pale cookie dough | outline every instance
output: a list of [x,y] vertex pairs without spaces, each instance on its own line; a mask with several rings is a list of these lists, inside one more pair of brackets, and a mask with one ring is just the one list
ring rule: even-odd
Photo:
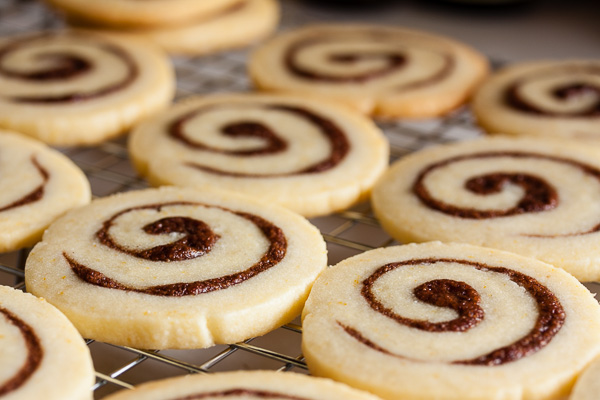
[[219,13],[238,4],[241,0],[152,0],[148,1],[132,0],[45,0],[51,5],[68,14],[116,26],[157,26],[182,24],[195,19],[209,16],[215,13]]
[[92,400],[92,386],[95,380],[91,356],[88,348],[83,339],[65,316],[44,300],[5,286],[0,286],[0,362],[0,397],[4,400],[39,399],[50,400]]
[[484,83],[474,96],[472,107],[478,123],[491,133],[499,133],[528,136],[539,138],[556,137],[595,140],[600,140],[600,60],[566,60],[562,61],[540,61],[515,64],[501,70]]
[[600,351],[600,305],[583,285],[563,270],[533,259],[502,251],[464,244],[446,244],[432,242],[378,249],[354,256],[325,271],[314,285],[303,312],[302,348],[309,370],[314,375],[328,377],[371,392],[385,399],[454,400],[550,400],[568,394],[575,378]]
[[319,378],[288,372],[262,371],[238,371],[234,372],[226,372],[204,375],[190,375],[147,383],[137,387],[133,390],[124,390],[105,399],[107,400],[172,400],[195,399],[261,399],[286,400],[379,400],[375,396],[326,379]]
[[[246,46],[267,36],[276,29],[279,18],[279,7],[276,0],[243,0],[230,7],[216,14],[195,19],[182,24],[148,27],[150,28],[120,28],[121,31],[141,36],[154,42],[169,53],[191,55],[202,55]],[[93,27],[101,29],[110,28],[97,21],[91,21],[70,17],[69,23],[76,26],[82,26]]]
[[598,358],[588,366],[578,379],[568,400],[598,400],[600,393],[600,358]]
[[442,115],[459,106],[468,99],[472,91],[488,72],[488,61],[478,52],[463,44],[444,37],[418,31],[392,27],[344,24],[329,24],[308,26],[284,33],[268,41],[254,52],[248,66],[250,76],[258,88],[269,91],[308,94],[345,103],[363,112],[382,117],[411,117],[420,118]]
[[15,133],[0,130],[0,252],[7,252],[32,245],[40,239],[44,230],[53,221],[69,209],[89,203],[91,196],[90,184],[81,170],[65,156],[37,141]]
[[168,58],[162,51],[149,42],[128,36],[87,31],[56,31],[0,38],[0,127],[11,129],[30,135],[52,145],[83,145],[94,144],[122,133],[143,118],[166,107],[171,101],[174,91],[174,75]]
[[164,185],[211,187],[239,192],[256,197],[265,202],[279,204],[306,216],[317,216],[344,209],[367,197],[372,186],[387,166],[389,146],[381,131],[368,119],[336,105],[305,97],[250,94],[234,94],[188,99],[174,106],[170,110],[147,121],[135,129],[130,137],[129,150],[135,168],[155,186]]
[[84,336],[105,342],[142,348],[202,348],[218,343],[233,343],[263,334],[290,321],[299,314],[313,282],[327,264],[325,243],[318,230],[303,218],[282,208],[263,205],[246,198],[207,190],[165,188],[119,194],[94,201],[88,206],[70,212],[50,226],[40,243],[34,247],[26,262],[25,277],[28,290],[45,298],[66,314]]
[[463,242],[507,250],[542,260],[566,270],[582,281],[600,280],[600,149],[557,139],[540,140],[499,136],[429,148],[412,154],[396,162],[376,184],[371,198],[374,210],[384,229],[401,242],[438,240]]

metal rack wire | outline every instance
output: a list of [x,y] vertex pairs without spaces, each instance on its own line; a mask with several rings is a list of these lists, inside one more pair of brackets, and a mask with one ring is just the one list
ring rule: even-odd
[[[229,346],[217,346],[205,350],[151,351],[111,345],[90,340],[88,344],[94,360],[97,381],[93,389],[96,398],[101,398],[112,392],[154,379],[191,373],[203,373],[236,369],[271,369],[307,372],[300,350],[301,330],[299,322],[295,321],[264,336]],[[177,97],[182,98],[192,94],[244,91],[251,89],[245,70],[247,49],[198,58],[174,57],[173,61],[177,75]],[[94,197],[101,197],[122,191],[145,188],[147,184],[137,176],[128,159],[125,137],[90,148],[62,149],[86,174],[91,183]],[[372,215],[368,204],[361,204],[345,212],[311,220],[321,231],[328,245],[330,265],[350,256],[371,249],[395,243],[380,227]],[[378,123],[390,140],[393,160],[411,152],[433,144],[478,137],[481,133],[475,126],[469,110],[461,109],[444,118],[415,122],[386,121]],[[0,36],[60,27],[62,22],[40,3],[34,1],[4,0],[0,4]],[[28,250],[0,255],[0,283],[24,290],[23,269]],[[287,14],[284,6],[282,26],[288,27],[303,23],[302,16]],[[591,289],[600,290],[600,284],[590,284]]]

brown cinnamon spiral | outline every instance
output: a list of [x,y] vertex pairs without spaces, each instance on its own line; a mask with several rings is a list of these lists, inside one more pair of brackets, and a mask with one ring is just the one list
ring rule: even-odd
[[101,229],[96,232],[96,238],[102,245],[122,253],[151,262],[174,262],[194,259],[209,253],[219,238],[205,222],[189,217],[177,215],[164,217],[143,226],[141,230],[150,235],[176,235],[182,237],[166,244],[142,249],[132,248],[118,242],[111,233],[111,229],[121,217],[134,212],[151,212],[158,213],[173,206],[213,209],[233,215],[251,223],[259,230],[269,243],[268,248],[258,261],[247,268],[235,273],[199,281],[182,282],[138,288],[129,286],[77,261],[76,257],[64,252],[63,256],[74,273],[85,282],[101,287],[143,293],[158,296],[188,296],[220,290],[242,283],[275,266],[284,258],[287,248],[287,241],[282,230],[274,224],[259,216],[243,212],[239,212],[220,207],[186,202],[172,202],[128,208],[117,213],[103,223]]
[[19,331],[23,339],[25,346],[27,355],[24,363],[18,370],[14,376],[4,382],[0,382],[0,396],[4,396],[16,390],[26,383],[31,376],[35,373],[42,361],[44,353],[41,343],[33,328],[7,309],[0,307],[0,313],[2,317],[7,323],[16,327]]
[[[229,106],[221,105],[206,106],[192,111],[178,118],[171,123],[168,130],[169,136],[192,149],[198,150],[200,155],[204,152],[217,153],[234,157],[254,157],[282,153],[289,149],[289,143],[270,127],[259,119],[251,117],[242,117],[238,120],[234,120],[221,127],[219,133],[224,136],[235,139],[244,138],[252,138],[260,140],[262,144],[253,148],[227,149],[216,147],[197,139],[192,139],[186,131],[186,125],[196,118],[201,117],[212,112],[226,110]],[[226,170],[223,166],[217,167],[196,162],[187,162],[188,165],[206,172],[223,175],[241,177],[262,177],[266,178],[323,172],[336,167],[346,156],[350,149],[350,144],[343,130],[333,121],[320,115],[313,111],[297,106],[272,104],[255,106],[242,104],[241,110],[250,110],[254,109],[284,113],[303,120],[317,128],[322,136],[330,144],[330,151],[327,157],[319,161],[298,170],[288,172],[256,173],[233,171]],[[290,157],[303,158],[304,154],[290,154]],[[232,109],[241,106],[236,104]]]
[[[85,101],[104,96],[120,91],[133,83],[138,75],[138,67],[127,51],[115,44],[81,32],[54,32],[34,35],[7,41],[0,46],[0,79],[6,82],[0,90],[0,95],[14,102],[38,104],[54,104]],[[65,85],[64,89],[59,88],[59,84]],[[106,59],[100,62],[102,56]]]
[[[453,364],[480,365],[493,366],[515,361],[535,353],[545,347],[560,330],[565,321],[566,315],[559,301],[553,293],[535,279],[517,271],[506,268],[468,260],[426,258],[428,259],[415,259],[383,265],[362,282],[361,294],[372,310],[385,316],[402,325],[429,332],[462,332],[473,328],[485,319],[485,313],[480,305],[480,294],[467,283],[448,279],[437,279],[425,282],[414,288],[413,293],[417,300],[438,307],[444,307],[454,310],[458,316],[451,320],[440,322],[432,322],[404,317],[385,305],[378,299],[373,287],[382,276],[398,268],[409,265],[420,265],[435,268],[436,264],[454,263],[475,268],[480,271],[504,275],[522,288],[534,299],[539,313],[534,326],[525,336],[513,343],[472,359],[454,360]],[[357,328],[348,327],[338,322],[347,333],[373,349],[387,354],[400,357],[366,339]]]
[[600,117],[600,67],[593,65],[575,65],[569,66],[561,65],[547,68],[521,78],[507,88],[505,95],[506,103],[511,107],[522,112],[546,116],[569,118],[582,117]]

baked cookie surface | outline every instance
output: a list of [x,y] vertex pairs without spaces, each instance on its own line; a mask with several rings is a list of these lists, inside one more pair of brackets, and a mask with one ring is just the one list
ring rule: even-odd
[[44,300],[5,286],[0,286],[0,358],[0,396],[7,400],[27,399],[76,400],[92,399],[92,386],[95,380],[91,356],[88,348],[81,336],[65,316]]
[[467,99],[474,88],[487,73],[488,67],[486,59],[476,51],[467,46],[450,39],[428,33],[392,27],[344,24],[308,26],[278,35],[259,47],[252,55],[248,67],[251,78],[257,87],[264,90],[312,95],[344,103],[363,112],[383,117],[429,117],[441,115],[457,107]]
[[[276,29],[279,19],[279,6],[276,0],[242,0],[227,8],[211,15],[198,17],[180,24],[141,27],[119,28],[119,31],[140,36],[153,42],[171,54],[202,55],[243,47],[263,38],[270,34]],[[87,20],[73,16],[68,16],[68,23],[75,26],[103,29],[109,29],[114,27],[103,25],[99,20]]]
[[488,79],[474,95],[472,107],[478,123],[491,133],[496,133],[543,138],[553,137],[600,140],[600,60],[565,60],[563,61],[540,61],[515,64],[501,70]]
[[265,398],[281,400],[377,400],[378,398],[369,394],[329,380],[288,372],[262,371],[237,371],[202,375],[191,375],[148,383],[129,391],[122,391],[106,399],[109,400],[131,400],[136,399],[159,400],[199,399],[236,398],[252,399]]
[[600,392],[600,358],[598,358],[588,366],[578,379],[568,400],[593,400],[597,399]]
[[83,18],[101,21],[105,24],[110,24],[116,26],[145,26],[168,25],[183,23],[198,18],[206,17],[224,10],[237,4],[241,0],[212,0],[208,1],[186,0],[156,0],[140,2],[139,0],[46,0],[46,2],[66,13]]
[[265,333],[290,321],[299,314],[313,282],[326,265],[325,243],[318,230],[303,218],[282,208],[265,206],[247,198],[203,190],[182,189],[165,187],[121,194],[97,200],[64,216],[52,225],[27,259],[25,277],[28,290],[45,298],[66,314],[84,336],[109,343],[144,348],[202,348],[218,343],[232,343]]
[[544,141],[503,137],[494,137],[439,146],[414,153],[398,161],[380,179],[373,190],[372,201],[375,213],[385,230],[401,242],[437,240],[463,242],[501,249],[540,259],[566,270],[582,281],[600,280],[600,202],[600,154],[597,149],[556,139]]
[[65,156],[39,142],[18,134],[0,130],[0,252],[11,251],[32,245],[40,239],[44,230],[54,220],[68,210],[89,203],[91,196],[90,184],[81,170]]
[[168,111],[142,124],[132,132],[128,146],[131,158],[137,170],[154,185],[166,185],[212,187],[243,193],[268,202],[282,205],[306,216],[322,215],[343,209],[367,197],[371,187],[388,164],[389,145],[381,132],[371,121],[344,108],[305,97],[249,94],[237,94],[188,99],[177,104]]
[[167,106],[174,94],[174,78],[172,68],[167,57],[161,50],[144,40],[122,35],[73,30],[40,33],[31,35],[0,38],[0,127],[11,129],[30,135],[52,145],[80,145],[95,144],[122,133],[142,118]]
[[568,393],[576,376],[600,351],[597,333],[600,326],[600,306],[587,289],[565,271],[536,260],[501,251],[463,244],[446,244],[433,242],[377,249],[352,257],[326,270],[314,285],[303,312],[303,352],[311,374],[328,377],[371,392],[385,399],[528,399],[556,399]]

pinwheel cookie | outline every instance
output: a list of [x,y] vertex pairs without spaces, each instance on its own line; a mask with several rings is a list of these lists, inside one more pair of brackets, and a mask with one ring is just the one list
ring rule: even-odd
[[11,129],[33,136],[52,145],[79,145],[94,144],[123,132],[144,117],[165,107],[171,100],[174,90],[174,79],[172,69],[165,54],[148,42],[122,35],[94,33],[87,31],[56,31],[0,39],[0,127]]
[[65,156],[43,144],[18,134],[0,130],[0,252],[6,252],[32,245],[40,239],[44,230],[51,222],[70,209],[88,203],[91,196],[90,185],[82,171]]
[[600,392],[600,357],[591,363],[577,381],[575,385],[569,400],[596,400]]
[[460,400],[490,399],[515,400],[557,399],[568,393],[577,375],[600,351],[600,344],[597,333],[600,328],[600,306],[587,289],[568,273],[537,260],[502,251],[464,244],[446,244],[432,242],[378,249],[352,257],[325,271],[315,284],[303,312],[303,353],[311,373],[332,378],[374,393],[385,399]]
[[213,187],[235,191],[259,198],[266,202],[280,204],[306,216],[320,215],[343,209],[366,197],[375,181],[387,166],[389,146],[384,136],[371,121],[336,105],[304,97],[246,94],[190,98],[176,105],[167,112],[152,119],[136,128],[130,137],[129,152],[137,170],[154,185],[167,185]]
[[583,281],[600,280],[600,150],[562,140],[543,140],[494,137],[431,148],[417,152],[396,162],[378,182],[373,191],[372,201],[376,215],[386,230],[395,238],[403,242],[436,240],[464,242],[502,249],[537,258],[565,269]]
[[4,399],[28,399],[75,400],[92,399],[92,386],[95,380],[91,356],[89,350],[81,336],[65,316],[44,300],[5,286],[0,286],[0,360],[0,396]]
[[[141,36],[152,41],[170,53],[178,54],[201,55],[245,46],[270,34],[277,26],[279,15],[279,8],[276,0],[240,0],[231,6],[210,15],[200,17],[178,24],[169,24],[148,27],[142,26],[119,28],[120,31]],[[85,27],[92,27],[102,29],[115,29],[111,26],[103,24],[102,21],[85,19],[74,16],[69,16],[68,20],[71,25]],[[202,1],[197,1],[193,4],[206,4],[212,2]],[[173,3],[165,0],[164,4]]]
[[162,188],[120,194],[99,200],[67,214],[52,225],[27,259],[25,277],[28,290],[45,298],[66,314],[85,337],[116,344],[145,348],[193,348],[240,341],[266,332],[292,320],[300,311],[314,280],[326,265],[325,244],[318,230],[301,217],[282,208],[264,206],[244,197],[188,189]]
[[400,28],[363,25],[330,24],[308,26],[282,34],[270,40],[254,52],[249,63],[249,73],[256,86],[265,90],[309,94],[346,103],[363,112],[385,117],[429,117],[441,115],[457,107],[464,102],[488,71],[488,62],[481,54],[467,46],[450,39],[428,33]]
[[153,400],[176,399],[200,399],[233,398],[255,399],[265,398],[279,400],[379,400],[375,396],[351,388],[347,386],[327,379],[317,378],[289,372],[261,371],[237,371],[203,375],[186,376],[148,383],[127,391],[122,391],[106,399],[109,400],[131,400],[138,399]]
[[585,139],[600,139],[600,60],[566,60],[564,61],[544,61],[530,62],[512,65],[500,71],[483,84],[474,97],[472,106],[478,122],[491,133],[499,133],[537,137],[555,137]]

